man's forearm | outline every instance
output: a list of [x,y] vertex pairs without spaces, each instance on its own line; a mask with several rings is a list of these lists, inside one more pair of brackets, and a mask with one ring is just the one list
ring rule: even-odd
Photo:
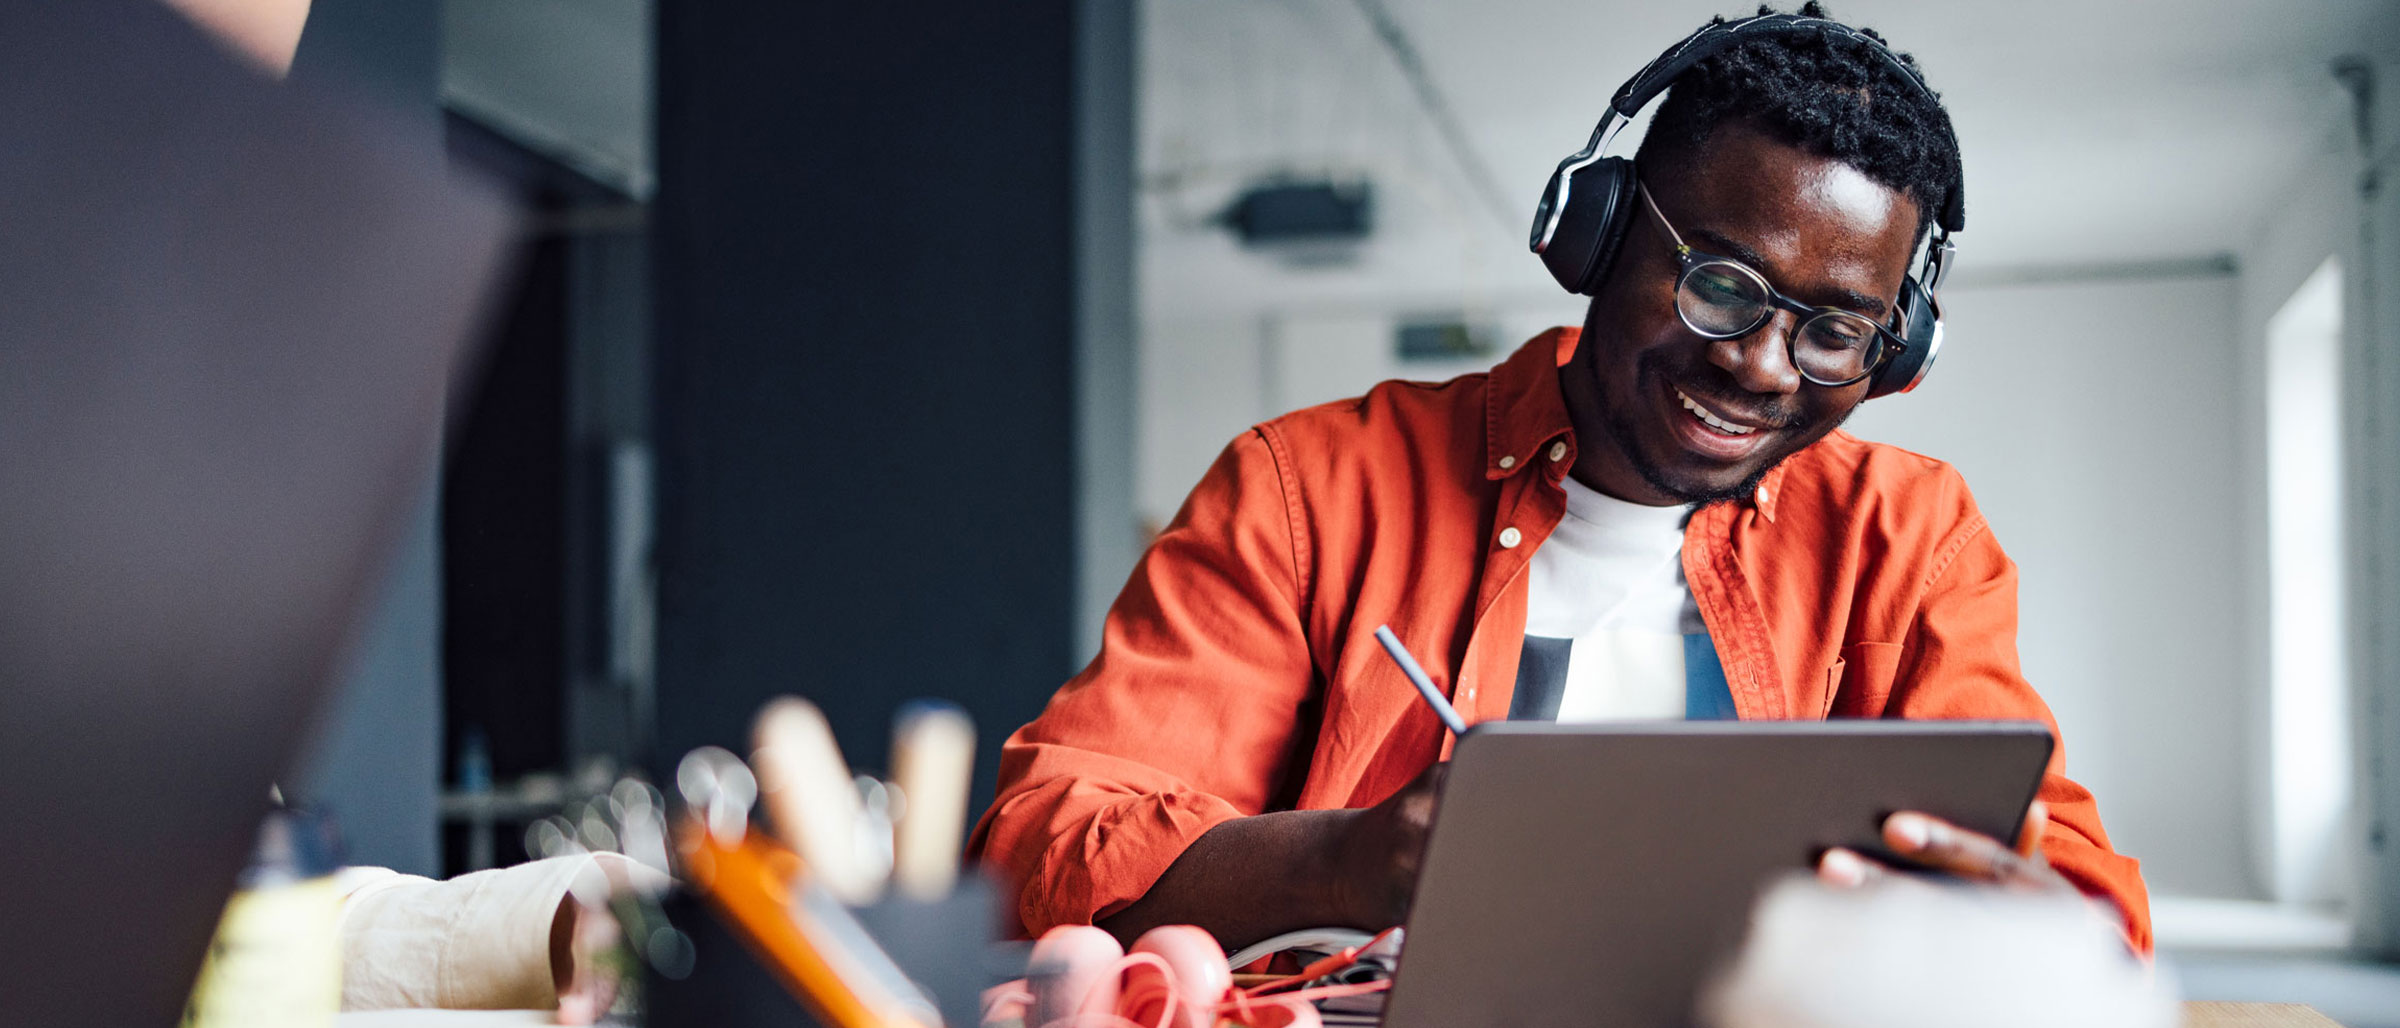
[[1193,924],[1209,930],[1229,951],[1290,930],[1331,925],[1351,926],[1337,869],[1342,834],[1349,820],[1361,812],[1353,810],[1280,811],[1223,822],[1206,832],[1181,855],[1142,898],[1098,924],[1128,944],[1149,928],[1169,924]]

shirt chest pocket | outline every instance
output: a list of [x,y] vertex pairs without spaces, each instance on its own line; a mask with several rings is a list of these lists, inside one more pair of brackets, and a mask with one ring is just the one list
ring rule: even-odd
[[1825,718],[1868,718],[1881,716],[1895,682],[1903,647],[1897,643],[1869,642],[1846,646],[1827,672]]

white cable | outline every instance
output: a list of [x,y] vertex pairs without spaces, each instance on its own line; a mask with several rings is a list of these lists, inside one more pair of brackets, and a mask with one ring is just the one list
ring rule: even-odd
[[1237,969],[1260,959],[1290,949],[1308,949],[1329,954],[1365,944],[1374,937],[1369,933],[1347,929],[1325,927],[1298,930],[1281,934],[1241,949],[1229,957],[1229,965]]

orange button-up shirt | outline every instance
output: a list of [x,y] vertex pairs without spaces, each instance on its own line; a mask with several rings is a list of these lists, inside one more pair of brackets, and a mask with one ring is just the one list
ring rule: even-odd
[[[1467,722],[1507,717],[1523,642],[1530,559],[1560,520],[1577,446],[1557,378],[1579,335],[1561,328],[1538,337],[1491,371],[1436,384],[1387,382],[1356,398],[1299,411],[1257,426],[1227,447],[1138,565],[1107,617],[1102,652],[1004,745],[997,797],[969,846],[1019,889],[1017,910],[1027,932],[1102,919],[1141,897],[1190,844],[1219,822],[1273,810],[1365,807],[1386,798],[1450,750],[1445,729],[1371,636],[1385,622],[1442,683]],[[2016,575],[1955,470],[1933,459],[1835,432],[1775,467],[1748,500],[1704,506],[1688,522],[1681,562],[1741,719],[1899,718],[2054,719],[2018,669]],[[2054,751],[2040,794],[2052,821],[2042,844],[2053,865],[2081,888],[2121,907],[2134,945],[2149,948],[2149,908],[2136,861],[2111,852],[2090,792],[2063,776],[2063,748]]]

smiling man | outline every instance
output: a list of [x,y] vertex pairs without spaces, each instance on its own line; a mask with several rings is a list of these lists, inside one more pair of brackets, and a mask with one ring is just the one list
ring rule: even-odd
[[[1493,371],[1438,384],[1396,382],[1259,425],[1230,444],[1141,562],[1109,614],[1102,653],[1005,746],[999,794],[973,845],[1015,884],[1024,929],[1094,922],[1128,938],[1157,923],[1200,923],[1231,947],[1309,925],[1378,928],[1401,921],[1438,794],[1447,734],[1371,637],[1386,622],[1444,683],[1465,718],[2052,718],[2017,667],[2015,573],[1955,471],[1937,461],[1837,431],[1911,343],[1902,308],[1913,256],[1937,219],[1956,227],[1961,174],[1946,114],[1911,62],[1810,6],[1685,68],[1674,79],[1619,192],[1624,216],[1576,287],[1593,293],[1584,326],[1538,336]],[[1887,821],[1886,843],[1915,862],[2006,887],[2083,891],[2115,911],[2135,947],[2148,947],[2148,906],[2135,862],[2111,852],[2093,801],[2054,756],[2021,851],[1916,814]],[[1835,850],[1818,868],[1827,879],[1855,882],[1878,872],[1857,855]]]

